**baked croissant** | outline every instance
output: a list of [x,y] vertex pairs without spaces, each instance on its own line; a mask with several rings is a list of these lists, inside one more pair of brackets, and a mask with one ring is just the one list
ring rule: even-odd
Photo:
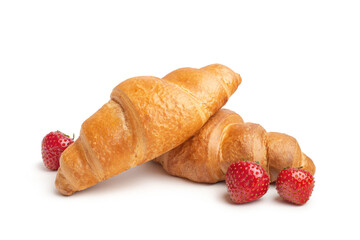
[[302,152],[296,139],[285,134],[273,132],[267,132],[263,127],[258,124],[250,123],[244,123],[243,119],[236,113],[226,109],[221,109],[213,116],[209,120],[201,129],[198,133],[181,145],[155,159],[155,161],[160,163],[169,174],[189,179],[196,182],[211,183],[225,180],[227,168],[233,163],[240,160],[258,161],[260,164],[270,176],[270,182],[276,181],[278,175],[281,170],[286,167],[302,167],[313,175],[315,172],[315,166],[312,160]]
[[221,108],[235,91],[241,82],[241,77],[226,66],[215,64],[198,69],[190,68],[184,68],[173,71],[161,79],[149,76],[131,78],[121,83],[113,89],[110,100],[82,124],[79,138],[62,153],[55,183],[59,192],[65,195],[70,195],[77,191],[82,190],[131,168],[157,157],[181,144],[193,135],[206,123],[209,118]]

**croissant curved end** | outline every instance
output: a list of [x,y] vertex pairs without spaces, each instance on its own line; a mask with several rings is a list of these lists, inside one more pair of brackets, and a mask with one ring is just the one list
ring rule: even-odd
[[96,184],[99,181],[96,176],[95,176],[86,159],[83,147],[79,138],[74,143],[69,146],[62,154],[60,160],[60,165],[55,182],[56,187],[59,192],[64,195],[72,195],[74,192],[82,190]]
[[228,67],[224,65],[220,64],[213,64],[200,68],[214,74],[220,78],[219,80],[221,81],[228,94],[229,98],[236,90],[240,84],[241,84],[242,80],[241,76]]
[[302,153],[302,165],[303,169],[307,171],[312,175],[314,176],[315,174],[316,168],[314,163],[311,158],[309,158],[306,154]]
[[72,195],[75,191],[72,188],[72,187],[66,179],[61,170],[62,169],[60,169],[56,177],[55,184],[58,191],[63,195],[68,196]]

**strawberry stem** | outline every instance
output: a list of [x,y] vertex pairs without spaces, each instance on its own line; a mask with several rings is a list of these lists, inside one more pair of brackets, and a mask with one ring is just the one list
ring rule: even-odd
[[[58,130],[56,131],[69,138],[70,138],[70,136]],[[75,135],[73,132],[72,140],[74,140],[75,139]]]
[[67,137],[68,137],[70,136],[58,130],[56,131]]

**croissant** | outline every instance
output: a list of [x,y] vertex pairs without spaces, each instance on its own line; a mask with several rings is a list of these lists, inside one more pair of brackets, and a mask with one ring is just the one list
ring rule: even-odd
[[77,191],[83,190],[97,183],[120,173],[132,167],[139,165],[159,156],[181,144],[193,135],[206,123],[209,118],[221,108],[235,91],[241,82],[241,76],[225,66],[218,64],[214,64],[199,69],[189,68],[184,68],[173,71],[161,79],[149,76],[131,78],[121,83],[113,89],[110,100],[82,124],[79,138],[62,153],[60,160],[60,165],[55,182],[56,187],[61,194],[70,195]]
[[303,153],[296,139],[286,134],[274,132],[267,132],[261,125],[252,123],[244,123],[243,119],[239,115],[232,111],[225,109],[221,109],[213,116],[209,120],[194,136],[181,145],[153,160],[159,163],[169,174],[189,179],[196,182],[211,183],[225,180],[225,175],[228,167],[233,163],[240,160],[258,161],[260,164],[270,176],[270,182],[276,181],[278,175],[281,170],[286,167],[301,167],[314,175],[315,171],[315,166],[312,160]]

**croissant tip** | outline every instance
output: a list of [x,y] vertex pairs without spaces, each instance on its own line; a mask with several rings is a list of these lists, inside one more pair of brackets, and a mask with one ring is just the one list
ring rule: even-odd
[[75,191],[73,190],[72,189],[64,176],[61,171],[61,169],[60,168],[56,177],[55,184],[55,185],[58,191],[63,195],[68,196],[72,195]]
[[239,86],[242,82],[242,79],[240,74],[236,73],[236,74],[238,78],[238,84]]
[[74,192],[73,191],[69,191],[64,189],[59,189],[58,187],[58,191],[63,195],[66,196],[71,196]]

